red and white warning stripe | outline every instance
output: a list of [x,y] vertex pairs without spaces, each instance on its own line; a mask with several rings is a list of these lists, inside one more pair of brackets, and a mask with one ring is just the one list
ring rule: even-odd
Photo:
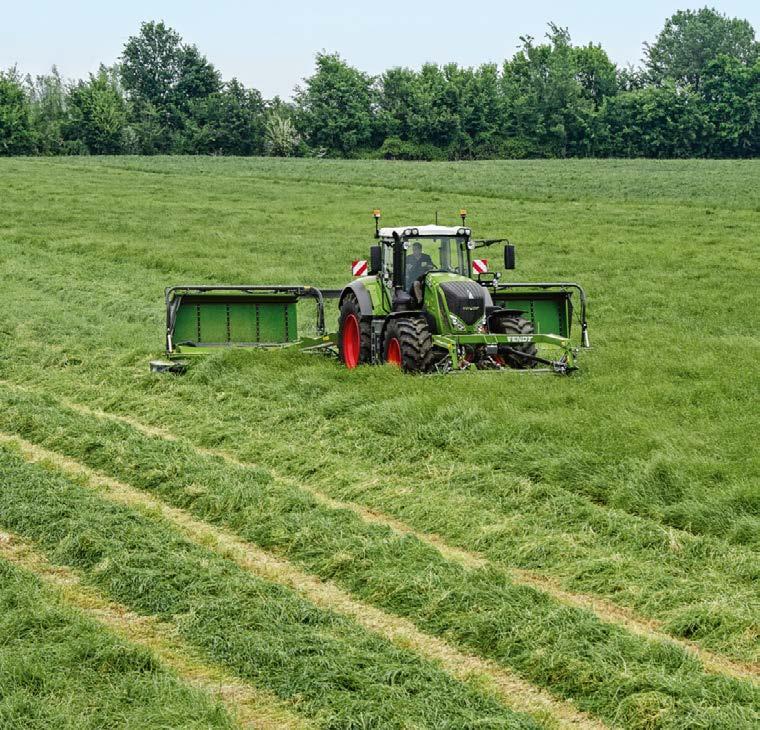
[[477,275],[478,274],[484,273],[488,272],[488,259],[474,259],[472,263],[473,273]]
[[366,275],[368,270],[368,264],[366,260],[354,260],[352,263],[352,275],[355,277]]

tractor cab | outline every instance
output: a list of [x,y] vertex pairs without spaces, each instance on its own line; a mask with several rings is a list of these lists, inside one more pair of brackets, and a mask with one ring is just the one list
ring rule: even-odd
[[381,244],[374,256],[379,262],[377,269],[391,286],[413,295],[416,284],[423,284],[427,275],[436,272],[453,274],[466,277],[469,270],[470,229],[463,227],[448,227],[433,225],[415,227],[378,229],[378,234]]

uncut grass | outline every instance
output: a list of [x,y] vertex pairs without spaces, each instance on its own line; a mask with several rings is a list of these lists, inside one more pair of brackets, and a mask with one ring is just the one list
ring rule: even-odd
[[2,449],[0,471],[4,487],[0,495],[0,520],[3,526],[34,541],[54,562],[76,568],[90,585],[140,613],[175,623],[181,636],[212,659],[295,704],[296,709],[327,727],[473,727],[537,727],[529,717],[511,712],[492,699],[450,678],[435,666],[359,628],[354,622],[315,607],[288,589],[257,579],[220,557],[185,540],[159,519],[110,503],[88,489],[36,465],[29,465],[8,449]]
[[273,483],[266,471],[238,467],[197,453],[182,444],[144,436],[123,424],[97,421],[46,404],[44,398],[6,397],[0,427],[7,430],[14,423],[21,436],[80,460],[94,468],[144,488],[210,522],[221,523],[260,546],[278,552],[324,578],[335,580],[362,599],[414,621],[420,628],[514,668],[530,680],[574,701],[581,707],[613,723],[647,723],[655,711],[662,714],[662,726],[698,724],[702,722],[751,723],[753,703],[760,702],[760,694],[744,682],[704,674],[697,662],[675,646],[646,641],[600,621],[585,611],[565,607],[533,589],[515,586],[498,569],[471,570],[444,560],[436,550],[412,538],[396,536],[385,527],[363,523],[353,512],[326,508],[299,489]]
[[201,691],[187,686],[163,667],[148,650],[128,644],[77,611],[63,604],[54,591],[43,586],[37,578],[0,558],[0,726],[6,729],[55,728],[77,730],[104,728],[234,728],[235,724],[222,708]]
[[[693,207],[718,205],[723,208],[760,212],[760,190],[752,182],[757,170],[757,161],[697,160],[596,160],[484,161],[461,163],[434,162],[430,163],[291,159],[223,159],[170,157],[130,158],[122,157],[73,160],[74,169],[85,170],[107,166],[114,169],[183,178],[189,176],[245,178],[254,176],[258,179],[306,184],[326,184],[442,194],[452,194],[519,201],[554,201],[564,203],[597,199],[612,200],[619,204],[644,201],[651,205],[673,205]],[[72,160],[54,160],[56,164],[72,166]]]
[[[320,483],[326,492],[387,510],[424,530],[434,530],[465,547],[483,550],[490,556],[521,567],[546,570],[566,580],[568,587],[599,593],[666,622],[668,631],[752,662],[757,650],[756,594],[757,561],[753,554],[722,549],[718,544],[696,540],[597,507],[550,483],[523,483],[509,469],[446,463],[427,452],[431,429],[438,428],[426,415],[441,408],[436,379],[406,379],[375,369],[353,374],[349,388],[343,371],[317,359],[240,353],[208,362],[183,379],[160,380],[146,376],[141,355],[131,350],[115,361],[100,359],[79,344],[73,347],[67,332],[100,331],[103,313],[85,304],[92,291],[73,288],[66,310],[67,327],[33,334],[41,344],[52,338],[52,345],[18,351],[18,356],[0,362],[0,371],[19,379],[28,379],[35,359],[42,361],[42,371],[33,375],[71,393],[129,413],[143,411],[147,421],[173,423],[174,429],[210,445],[222,445],[244,456]],[[396,440],[391,452],[374,456],[392,462],[372,474],[354,466],[349,453],[367,454],[365,424]],[[480,416],[463,418],[452,404],[448,409],[460,435],[465,428],[471,431],[464,443],[489,442]],[[548,380],[536,386],[544,401],[567,400],[572,396],[561,391],[574,381]],[[482,379],[449,379],[446,394],[456,404],[468,398],[468,391]],[[112,291],[114,311],[125,309],[119,301],[136,276],[101,284],[103,291]],[[64,280],[51,275],[53,257],[43,253],[44,275],[30,270],[29,277],[48,276],[51,292],[64,288]],[[10,301],[27,313],[36,303],[31,295],[10,296]],[[416,415],[422,422],[395,437],[399,410],[411,425]],[[119,330],[125,348],[136,328],[126,322]],[[356,389],[376,394],[367,404],[356,405]],[[351,413],[359,425],[346,429],[340,419]],[[36,292],[41,303],[46,301],[47,293]]]
[[[483,194],[503,184],[510,170],[528,182],[543,174],[543,189],[555,182],[566,188],[581,178],[575,197],[551,201],[474,198],[474,224],[486,233],[506,229],[524,243],[519,275],[525,278],[578,278],[592,293],[595,351],[584,360],[584,376],[574,385],[551,386],[470,378],[470,403],[504,402],[509,409],[472,409],[491,448],[474,450],[468,430],[452,440],[451,418],[438,418],[407,436],[406,448],[436,452],[432,459],[505,469],[541,483],[562,486],[594,500],[683,529],[757,547],[760,536],[760,506],[754,485],[760,477],[760,461],[752,447],[753,418],[743,405],[757,377],[757,343],[750,326],[758,305],[743,282],[757,270],[759,222],[753,208],[759,193],[745,166],[631,163],[595,166],[477,165],[473,167],[386,166],[389,176],[418,173],[416,195],[373,186],[377,163],[348,163],[315,168],[313,162],[285,163],[282,181],[265,179],[272,161],[223,163],[186,160],[60,163],[45,169],[34,161],[14,161],[2,238],[20,243],[31,259],[19,267],[27,273],[40,253],[53,251],[60,276],[83,274],[82,290],[53,289],[54,271],[42,270],[35,276],[68,301],[90,294],[91,329],[103,329],[111,315],[149,322],[160,332],[160,291],[169,279],[303,281],[337,285],[345,281],[346,261],[367,247],[366,209],[380,194],[400,220],[439,205],[455,209],[461,200],[451,169],[478,180]],[[327,428],[334,464],[358,475],[385,467],[395,474],[406,461],[387,457],[399,451],[397,440],[386,433],[384,413],[367,423],[345,407],[339,412],[312,412],[309,427],[291,434],[298,444],[317,426]],[[679,193],[654,199],[645,182],[650,177],[655,190],[696,179],[706,207],[697,209]],[[274,405],[264,432],[295,416],[288,400]],[[369,455],[345,448],[357,428],[378,447]],[[129,313],[109,295],[120,282],[130,298]],[[362,169],[371,183],[339,188],[337,174],[354,180]],[[267,412],[266,403],[231,397],[228,404]],[[437,387],[428,407],[437,414],[447,406]],[[363,391],[353,401],[375,403],[387,396]],[[706,292],[720,292],[720,307],[705,306]],[[606,186],[626,200],[611,203],[601,194]],[[104,342],[92,336],[89,344],[119,345],[124,333]],[[727,351],[743,355],[737,368],[726,363]],[[94,297],[110,301],[104,311],[93,307]],[[54,216],[57,228],[52,238],[48,222]],[[159,311],[145,315],[149,299]],[[330,184],[315,180],[318,168]],[[140,339],[147,344],[147,328],[141,327]],[[160,174],[162,161],[173,174]],[[402,403],[416,409],[415,397]]]

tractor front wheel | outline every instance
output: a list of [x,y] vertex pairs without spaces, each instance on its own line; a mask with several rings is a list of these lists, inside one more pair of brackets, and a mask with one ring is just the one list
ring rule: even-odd
[[[499,354],[508,366],[517,369],[528,369],[536,367],[537,362],[530,357],[521,357],[520,353],[535,357],[537,353],[536,344],[532,343],[514,343],[507,347],[499,347]],[[492,329],[493,333],[512,335],[529,335],[534,334],[534,327],[532,322],[518,316],[502,316],[494,319]]]
[[427,321],[422,317],[398,317],[390,320],[386,326],[384,340],[384,362],[400,367],[406,372],[427,372],[431,369],[432,351],[432,338]]
[[347,368],[352,369],[363,363],[369,363],[371,358],[371,326],[369,321],[362,318],[358,301],[354,294],[347,294],[340,308],[338,342],[340,360],[345,364]]

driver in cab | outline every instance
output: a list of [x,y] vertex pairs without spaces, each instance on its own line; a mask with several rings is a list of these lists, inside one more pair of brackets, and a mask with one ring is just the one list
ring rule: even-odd
[[422,252],[422,245],[418,242],[414,242],[412,246],[412,252],[407,255],[406,261],[407,283],[407,290],[411,287],[417,278],[421,276],[429,270],[436,267],[430,255]]

